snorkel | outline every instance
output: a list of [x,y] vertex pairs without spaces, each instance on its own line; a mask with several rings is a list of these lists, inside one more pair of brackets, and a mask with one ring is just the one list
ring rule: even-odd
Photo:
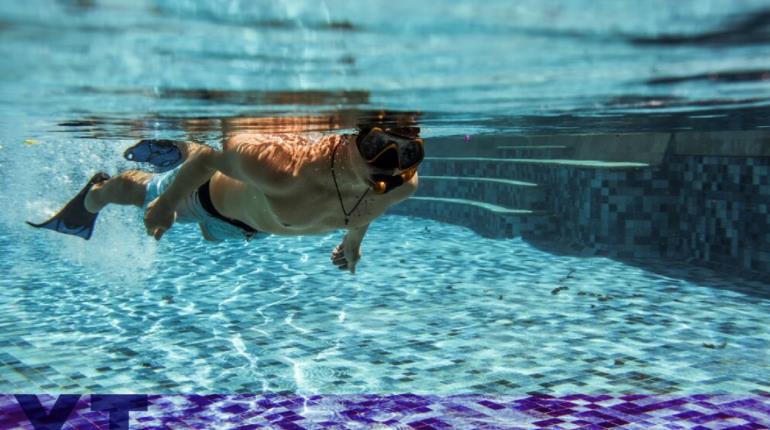
[[371,184],[370,185],[373,191],[377,194],[384,194],[402,185],[413,177],[416,169],[404,172],[398,175],[373,175]]
[[376,194],[385,194],[402,185],[412,179],[416,173],[417,167],[424,157],[424,141],[414,135],[398,132],[401,130],[385,129],[374,127],[367,131],[363,131],[359,135],[356,142],[359,152],[369,165],[380,169],[391,170],[399,169],[403,171],[396,175],[373,174],[369,185]]

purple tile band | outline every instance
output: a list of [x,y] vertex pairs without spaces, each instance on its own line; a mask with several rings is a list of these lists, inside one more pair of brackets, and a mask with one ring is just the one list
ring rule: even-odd
[[[0,430],[39,430],[55,423],[57,412],[64,423],[59,428],[66,430],[101,430],[116,429],[244,429],[273,428],[289,430],[312,429],[478,429],[649,429],[653,428],[706,430],[723,429],[741,430],[768,429],[770,425],[770,392],[756,395],[623,395],[619,396],[577,394],[557,397],[546,395],[499,396],[487,395],[314,395],[305,397],[295,394],[207,395],[53,396],[49,395],[31,396],[0,395]],[[33,409],[39,405],[36,429],[24,408]]]

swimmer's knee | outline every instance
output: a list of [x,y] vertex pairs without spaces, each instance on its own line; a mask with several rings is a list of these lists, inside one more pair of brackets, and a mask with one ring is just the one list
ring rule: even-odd
[[128,204],[136,206],[141,206],[145,203],[146,189],[147,185],[154,175],[152,173],[136,170],[130,170],[121,173],[106,183],[105,186],[110,188],[109,192],[114,195],[116,199],[116,203],[123,204]]
[[114,178],[119,178],[125,183],[129,185],[136,185],[146,187],[155,174],[139,170],[128,170],[119,174]]
[[203,237],[206,241],[214,242],[218,242],[220,241],[213,236],[212,236],[204,224],[200,223],[199,224],[200,229]]

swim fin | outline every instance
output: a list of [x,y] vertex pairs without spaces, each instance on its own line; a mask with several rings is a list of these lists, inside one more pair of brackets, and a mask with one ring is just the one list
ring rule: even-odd
[[130,161],[151,163],[155,168],[156,172],[160,173],[171,170],[179,165],[184,161],[182,152],[173,140],[165,139],[144,139],[126,150],[123,157]]
[[94,185],[108,180],[111,177],[103,171],[94,175],[79,193],[72,199],[55,215],[50,219],[42,223],[38,224],[27,221],[30,226],[37,228],[47,228],[62,233],[78,236],[86,240],[90,239],[98,213],[92,213],[86,210],[84,203],[85,198],[87,194]]

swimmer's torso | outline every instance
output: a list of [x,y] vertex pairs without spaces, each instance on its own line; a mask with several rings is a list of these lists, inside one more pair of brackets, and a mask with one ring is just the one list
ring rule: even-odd
[[[248,139],[285,139],[284,145],[295,151],[292,156],[295,163],[281,180],[281,185],[268,194],[255,185],[226,176],[218,171],[211,179],[211,197],[216,208],[224,215],[241,221],[262,232],[286,235],[317,234],[340,228],[364,226],[382,214],[390,206],[412,194],[417,187],[417,176],[407,183],[384,195],[377,195],[370,190],[349,218],[349,224],[345,226],[345,216],[342,211],[330,169],[332,149],[347,137],[337,135],[327,136],[311,141],[299,135],[278,136],[272,135],[251,135]],[[350,181],[349,172],[339,172],[346,166],[337,164],[335,170],[343,203],[347,212],[351,211],[368,187],[363,181]]]

